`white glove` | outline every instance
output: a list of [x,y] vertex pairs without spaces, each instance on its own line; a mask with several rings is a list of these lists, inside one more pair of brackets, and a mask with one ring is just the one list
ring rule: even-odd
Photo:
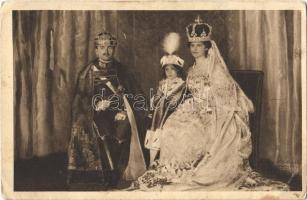
[[115,117],[115,121],[124,120],[126,119],[126,113],[124,112],[120,112],[116,114]]
[[96,105],[96,111],[103,111],[110,107],[111,101],[107,100],[103,100],[99,101]]

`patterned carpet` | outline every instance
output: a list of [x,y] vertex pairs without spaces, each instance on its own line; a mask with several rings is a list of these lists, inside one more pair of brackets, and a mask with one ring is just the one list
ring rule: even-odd
[[[67,160],[65,152],[64,154],[57,154],[42,158],[37,158],[25,161],[21,161],[15,162],[14,179],[14,187],[15,191],[115,191],[130,187],[131,182],[121,182],[116,186],[108,189],[97,181],[67,185],[66,180],[67,172],[66,170]],[[259,165],[259,170],[263,176],[261,176],[257,173],[251,174],[251,179],[257,181],[247,181],[245,185],[240,189],[249,191],[262,190],[260,191],[269,190],[286,190],[297,191],[301,190],[301,185],[302,179],[298,175],[291,177],[291,174],[279,170],[273,167],[273,166],[270,162],[262,161]],[[285,184],[288,183],[289,187]]]
[[290,186],[287,184],[282,182],[267,178],[261,175],[260,173],[256,172],[252,172],[241,187],[238,189],[245,191],[277,191],[290,191]]

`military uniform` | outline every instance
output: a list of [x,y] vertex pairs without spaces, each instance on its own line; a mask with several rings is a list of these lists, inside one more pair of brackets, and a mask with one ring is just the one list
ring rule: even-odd
[[[71,138],[68,150],[68,165],[69,175],[68,180],[71,182],[75,178],[72,176],[82,176],[85,180],[89,174],[94,174],[93,177],[98,179],[101,183],[116,184],[120,177],[130,180],[136,179],[146,168],[134,115],[132,108],[124,94],[133,91],[132,83],[134,83],[132,76],[124,66],[114,59],[106,63],[100,61],[96,59],[84,68],[79,75],[72,109],[73,113],[73,117]],[[98,102],[106,100],[111,101],[110,105],[105,109],[99,111]],[[127,117],[123,119],[116,120],[115,117],[119,113]]]

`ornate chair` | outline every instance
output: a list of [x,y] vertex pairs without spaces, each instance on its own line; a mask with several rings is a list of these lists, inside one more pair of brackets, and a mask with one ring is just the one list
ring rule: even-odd
[[262,102],[262,98],[263,78],[264,74],[262,71],[252,70],[230,70],[230,72],[234,78],[248,97],[250,98],[254,105],[255,111],[254,113],[250,114],[250,127],[252,135],[252,146],[253,148],[252,153],[250,157],[250,163],[253,168],[256,169],[258,168],[258,155],[260,128],[261,110]]

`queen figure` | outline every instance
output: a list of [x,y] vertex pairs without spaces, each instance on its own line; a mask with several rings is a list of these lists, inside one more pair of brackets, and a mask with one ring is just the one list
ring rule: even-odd
[[160,157],[152,167],[133,184],[142,190],[152,189],[165,190],[234,190],[242,188],[246,184],[254,185],[257,184],[257,179],[253,179],[251,175],[253,172],[249,165],[248,159],[252,151],[251,134],[249,127],[249,113],[254,111],[252,102],[245,94],[230,74],[216,44],[211,38],[212,27],[198,18],[194,23],[190,24],[186,27],[186,33],[188,38],[190,51],[194,59],[194,63],[188,70],[186,83],[188,89],[192,96],[181,104],[165,122],[160,134]]

